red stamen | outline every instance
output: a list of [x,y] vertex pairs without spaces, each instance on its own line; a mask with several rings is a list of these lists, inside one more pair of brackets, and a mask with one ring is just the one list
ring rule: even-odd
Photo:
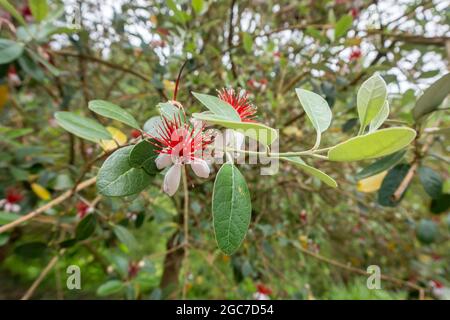
[[219,97],[222,101],[226,102],[232,106],[236,110],[240,117],[242,122],[254,122],[254,118],[256,113],[256,107],[252,103],[248,101],[248,95],[245,90],[241,90],[238,92],[231,88],[223,89],[219,92]]

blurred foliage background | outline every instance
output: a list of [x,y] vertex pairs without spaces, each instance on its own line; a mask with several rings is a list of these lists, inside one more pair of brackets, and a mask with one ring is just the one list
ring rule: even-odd
[[[420,94],[448,71],[450,52],[450,1],[333,0],[271,1],[254,0],[132,1],[93,0],[1,1],[0,18],[0,200],[0,225],[7,225],[41,207],[33,218],[0,233],[0,299],[87,299],[100,298],[161,299],[182,297],[183,287],[187,298],[250,299],[263,296],[275,299],[385,299],[448,298],[450,288],[449,212],[448,101],[418,123],[412,113]],[[158,114],[157,103],[171,99],[180,67],[187,61],[177,98],[191,113],[202,109],[189,92],[194,91],[215,94],[215,90],[228,86],[246,88],[258,110],[258,120],[281,130],[280,150],[305,150],[313,145],[315,133],[300,106],[293,89],[301,87],[323,95],[333,109],[334,121],[323,139],[323,146],[333,145],[357,134],[356,92],[362,81],[378,71],[388,84],[391,113],[385,127],[395,124],[412,126],[420,133],[413,146],[385,173],[367,181],[356,176],[370,161],[345,164],[315,160],[310,162],[333,177],[340,186],[334,190],[285,162],[276,176],[261,176],[258,166],[241,165],[250,189],[253,205],[251,226],[243,245],[233,257],[224,256],[217,249],[212,228],[211,197],[214,174],[205,182],[189,174],[190,222],[190,250],[186,260],[180,242],[182,194],[169,199],[160,189],[162,177],[156,178],[151,189],[129,200],[98,197],[93,183],[74,193],[76,186],[94,176],[111,145],[86,142],[57,127],[52,113],[67,110],[90,116],[88,100],[103,98],[131,111],[141,123]],[[366,267],[378,264],[384,277],[381,290],[368,290]],[[126,143],[135,134],[119,123],[100,118],[96,119],[113,129],[116,140]],[[69,290],[66,285],[68,265],[81,267],[81,290]],[[406,179],[407,171],[412,173],[400,203],[388,200],[400,182]],[[450,90],[448,80],[440,91]]]

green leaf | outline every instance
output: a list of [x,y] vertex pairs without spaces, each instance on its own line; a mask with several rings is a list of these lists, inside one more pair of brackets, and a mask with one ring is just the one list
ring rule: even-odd
[[8,212],[0,211],[0,225],[6,224],[16,220],[17,219],[21,217],[21,215],[20,214],[12,213]]
[[45,79],[45,75],[41,67],[31,58],[28,55],[24,54],[18,58],[18,62],[21,68],[29,75],[34,79],[37,81],[41,82]]
[[126,228],[120,225],[114,225],[113,228],[114,233],[121,243],[122,242],[130,251],[136,251],[139,247],[139,245],[136,239],[133,234],[129,232]]
[[332,114],[330,109],[326,100],[319,95],[315,93],[310,91],[297,88],[295,90],[300,101],[302,106],[317,132],[317,137],[315,147],[319,147],[320,141],[321,133],[328,129],[331,123],[332,118]]
[[353,20],[352,16],[347,14],[347,15],[342,16],[337,22],[335,26],[334,39],[336,40],[343,36],[345,36],[348,31],[352,26]]
[[139,125],[133,116],[128,112],[122,108],[112,103],[106,101],[100,100],[91,100],[88,105],[89,109],[96,113],[108,118],[124,123],[128,125],[133,128],[140,130]]
[[212,112],[216,115],[218,115],[227,120],[236,121],[241,121],[240,117],[237,111],[229,104],[214,96],[198,93],[192,92],[195,98],[199,101]]
[[37,61],[41,64],[54,76],[58,76],[60,75],[60,71],[54,65],[50,63],[45,59],[38,54],[28,49],[27,51],[30,56],[36,61]]
[[203,9],[204,5],[204,1],[202,0],[192,0],[192,6],[194,10],[197,15],[201,13]]
[[387,90],[385,81],[377,73],[364,82],[361,86],[357,94],[357,108],[362,130],[361,131],[375,118],[377,114],[379,114],[385,102],[387,95]]
[[14,6],[10,4],[7,0],[0,0],[0,6],[1,6],[7,11],[21,24],[25,26],[27,25],[22,15],[16,10]]
[[116,280],[109,280],[101,285],[97,290],[96,294],[102,297],[107,296],[121,292],[125,287],[122,281]]
[[248,33],[247,32],[243,32],[242,37],[243,45],[244,49],[247,53],[251,53],[253,48],[253,40],[252,36]]
[[401,160],[402,160],[405,154],[406,154],[406,150],[401,150],[397,152],[382,158],[376,161],[363,169],[355,175],[356,180],[360,180],[377,174],[389,169],[395,165]]
[[[410,167],[408,164],[399,164],[390,170],[383,180],[382,184],[378,192],[378,203],[383,206],[394,207],[401,201],[401,197],[398,201],[395,201],[391,198],[403,180],[407,173]],[[406,194],[406,190],[402,196],[402,197]]]
[[328,153],[329,160],[334,161],[354,161],[377,158],[391,154],[404,148],[410,144],[414,139],[417,133],[411,128],[396,127],[379,130],[365,135],[355,137],[341,143],[331,148]]
[[435,82],[428,88],[424,92],[418,99],[412,112],[413,116],[416,121],[422,117],[436,110],[447,96],[450,92],[450,73],[447,73]]
[[7,39],[0,39],[0,65],[9,63],[20,57],[22,55],[24,48],[24,44],[20,43]]
[[329,186],[335,188],[337,187],[337,184],[335,180],[320,170],[308,165],[299,157],[280,157],[281,158],[279,159],[286,160],[295,164],[309,174],[317,178],[322,181]]
[[63,128],[69,132],[79,137],[90,141],[97,142],[102,139],[108,140],[112,139],[111,135],[106,129],[106,128],[96,121],[70,112],[56,112],[54,116],[58,124]]
[[142,140],[142,141],[135,145],[132,149],[130,153],[130,157],[129,159],[130,165],[134,167],[142,168],[150,175],[158,174],[160,170],[156,166],[155,160],[158,156],[158,153],[155,152],[156,148],[154,144],[146,140]]
[[76,239],[77,241],[81,241],[86,239],[90,237],[94,232],[97,224],[97,222],[96,218],[94,214],[88,214],[84,219],[79,222],[76,228]]
[[144,123],[143,130],[151,136],[156,138],[160,137],[160,131],[163,125],[162,120],[160,116],[154,116],[149,119]]
[[247,122],[233,121],[216,115],[201,113],[194,113],[193,117],[200,120],[206,121],[210,123],[220,125],[226,128],[237,130],[244,135],[256,140],[265,145],[270,145],[277,139],[278,135],[276,130],[262,124],[254,122]]
[[[165,102],[163,103],[159,103],[157,106],[161,115],[169,119],[173,119],[174,117],[178,117],[178,113],[179,114],[181,115],[181,111],[180,108],[169,102]],[[182,116],[180,120],[184,120]]]
[[29,0],[29,4],[32,14],[36,21],[40,22],[41,21],[47,17],[48,11],[48,7],[47,0]]
[[14,251],[16,254],[24,258],[28,258],[32,259],[37,258],[42,258],[46,253],[48,249],[47,245],[45,243],[36,241],[34,242],[30,242],[22,244],[16,247]]
[[379,127],[381,127],[385,120],[388,118],[390,110],[388,101],[386,100],[382,108],[378,114],[373,118],[369,125],[369,133],[372,132],[376,131]]
[[421,166],[418,171],[420,180],[425,190],[430,196],[431,198],[436,199],[442,196],[442,192],[443,186],[443,181],[439,174],[429,167]]
[[426,219],[422,219],[419,223],[416,230],[416,235],[419,241],[423,243],[424,244],[429,244],[433,243],[436,239],[438,235],[438,229],[436,224],[434,221]]
[[97,188],[100,194],[111,197],[120,197],[132,195],[140,192],[146,188],[151,182],[151,176],[146,173],[142,168],[134,168],[130,165],[129,156],[133,146],[127,146],[117,150],[107,158],[98,172],[97,181]]
[[244,239],[249,226],[251,215],[251,203],[250,194],[244,178],[237,168],[233,164],[227,163],[222,166],[217,174],[214,185],[212,205],[214,231],[217,243],[220,250],[228,255],[233,254],[239,247]]
[[450,194],[442,194],[439,198],[433,199],[430,206],[430,211],[435,214],[439,214],[447,211],[450,207]]

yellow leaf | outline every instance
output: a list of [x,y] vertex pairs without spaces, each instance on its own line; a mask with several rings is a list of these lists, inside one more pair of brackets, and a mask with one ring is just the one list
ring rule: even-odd
[[378,174],[358,181],[357,184],[357,189],[358,191],[367,193],[374,192],[380,189],[383,180],[387,173],[387,171],[384,171]]
[[51,199],[51,195],[49,191],[47,189],[40,185],[36,183],[32,183],[31,186],[32,189],[35,194],[41,199],[47,201]]
[[9,96],[9,92],[8,85],[4,84],[1,84],[0,87],[0,111],[1,111],[8,100]]
[[127,136],[120,130],[116,128],[112,127],[107,127],[106,129],[110,132],[113,138],[112,140],[100,140],[99,145],[100,143],[100,145],[104,151],[109,151],[114,149],[117,148],[117,144],[122,145],[124,145],[127,141]]
[[175,89],[175,82],[171,81],[164,79],[166,80],[163,80],[164,89],[167,91],[174,91]]

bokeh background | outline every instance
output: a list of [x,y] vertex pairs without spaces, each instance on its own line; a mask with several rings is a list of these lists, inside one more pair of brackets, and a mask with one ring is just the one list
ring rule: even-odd
[[[0,8],[0,199],[5,199],[0,210],[0,225],[6,225],[39,208],[44,208],[37,216],[0,234],[0,299],[156,299],[181,298],[184,290],[188,299],[449,299],[450,225],[449,207],[448,99],[436,106],[437,110],[419,122],[412,116],[417,100],[427,88],[448,72],[450,53],[450,1],[396,1],[304,0],[298,1],[226,0],[161,1],[95,0],[1,1]],[[335,118],[323,138],[323,146],[331,146],[358,133],[356,94],[362,82],[377,71],[388,85],[391,114],[384,126],[405,125],[417,129],[419,137],[388,174],[390,180],[386,182],[386,173],[367,179],[358,179],[357,173],[372,162],[334,163],[319,159],[308,162],[331,175],[340,185],[334,190],[285,162],[276,176],[261,176],[258,166],[242,165],[240,170],[246,176],[253,202],[252,221],[244,244],[234,256],[224,256],[217,248],[212,227],[211,196],[216,166],[206,182],[190,174],[190,250],[186,260],[181,243],[182,194],[170,198],[161,191],[162,176],[155,179],[150,189],[131,199],[101,198],[92,185],[59,200],[79,184],[81,175],[85,180],[94,177],[103,160],[96,158],[111,145],[86,142],[59,128],[52,115],[57,111],[70,111],[93,117],[87,107],[89,100],[102,99],[114,102],[131,112],[141,123],[158,114],[157,104],[171,99],[180,67],[186,62],[177,97],[189,113],[202,110],[190,91],[210,93],[227,86],[245,88],[258,109],[258,120],[281,130],[280,150],[306,150],[314,144],[315,132],[302,110],[294,90],[301,87],[323,95],[331,107]],[[71,241],[82,218],[95,213],[97,221],[84,240]],[[411,166],[416,166],[402,200],[393,204],[388,201],[394,187],[404,180]],[[380,290],[368,290],[366,269],[371,265],[379,266],[383,277]],[[133,138],[133,132],[119,123],[98,118],[113,130],[116,139],[125,142]],[[69,265],[80,266],[82,290],[69,290],[66,285]],[[439,92],[450,90],[448,80]],[[19,49],[23,53],[10,60]]]

